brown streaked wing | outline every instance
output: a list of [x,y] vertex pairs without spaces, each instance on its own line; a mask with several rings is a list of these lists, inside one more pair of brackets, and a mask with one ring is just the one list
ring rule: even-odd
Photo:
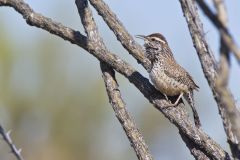
[[190,89],[194,89],[198,90],[199,86],[197,86],[195,82],[194,82],[192,78],[186,70],[179,65],[175,63],[173,63],[164,69],[164,73],[168,76],[174,79],[180,83],[187,85]]

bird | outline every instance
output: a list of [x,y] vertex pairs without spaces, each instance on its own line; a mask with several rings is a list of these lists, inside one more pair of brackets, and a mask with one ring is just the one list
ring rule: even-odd
[[162,93],[169,102],[168,96],[178,96],[177,100],[173,103],[170,102],[169,107],[177,105],[182,97],[188,102],[192,110],[194,119],[195,126],[200,129],[201,125],[200,119],[194,104],[193,92],[194,90],[198,91],[199,87],[194,81],[188,72],[181,66],[177,63],[170,48],[166,39],[162,34],[158,33],[153,33],[147,36],[143,35],[136,35],[136,37],[144,40],[145,55],[150,61],[152,65],[149,72],[149,76],[156,89]]

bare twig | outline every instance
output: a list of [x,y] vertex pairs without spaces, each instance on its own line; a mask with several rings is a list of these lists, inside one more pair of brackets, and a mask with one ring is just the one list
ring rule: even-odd
[[121,43],[126,50],[134,57],[135,57],[137,61],[141,63],[145,68],[145,69],[149,71],[151,67],[151,63],[144,55],[144,51],[142,47],[138,44],[128,32],[117,17],[111,10],[108,6],[109,5],[105,4],[102,0],[89,0],[92,5],[94,6],[97,11],[99,15],[101,15],[104,20],[112,31],[113,31],[117,38]]
[[3,139],[7,144],[11,150],[12,154],[13,153],[17,160],[24,160],[22,156],[21,155],[21,149],[17,149],[15,145],[12,140],[10,135],[11,131],[5,132],[4,128],[0,125],[0,134],[2,135]]
[[205,0],[195,0],[202,9],[206,16],[209,18],[216,28],[218,28],[219,31],[222,36],[224,42],[230,51],[231,50],[234,54],[235,56],[239,63],[240,61],[240,50],[237,45],[233,38],[226,27],[225,26],[218,17],[218,16],[214,14],[204,1]]
[[[239,143],[240,124],[238,122],[240,121],[239,112],[236,107],[234,99],[229,89],[225,86],[223,86],[224,88],[224,94],[218,91],[218,86],[217,88],[216,82],[219,76],[217,72],[219,70],[217,66],[217,64],[212,54],[212,52],[210,48],[205,39],[201,21],[197,12],[197,9],[195,4],[194,1],[190,0],[180,0],[184,14],[184,17],[185,15],[192,38],[193,42],[199,57],[202,67],[203,71],[208,82],[212,90],[212,92],[218,105],[219,111],[223,119],[223,122],[226,133],[228,138],[230,138],[232,142],[230,144],[231,147],[238,145]],[[227,97],[227,101],[224,100],[225,97]],[[225,109],[227,109],[227,113],[225,113]],[[228,114],[227,116],[225,115]]]
[[[121,97],[120,90],[118,89],[118,85],[116,80],[115,79],[115,73],[113,69],[104,62],[100,62],[100,67],[103,74],[103,78],[105,83],[106,89],[109,99],[109,101],[113,108],[116,116],[121,124],[131,144],[131,145],[134,149],[139,160],[151,160],[153,159],[143,138],[143,137],[137,128],[132,118],[131,118]],[[95,22],[93,18],[92,13],[90,9],[86,0],[76,0],[75,2],[77,6],[80,17],[81,17],[82,23],[85,29],[85,31],[90,42],[91,43],[99,43],[106,51],[107,49],[99,33]]]
[[81,34],[80,33],[53,21],[52,20],[34,12],[23,0],[0,0],[0,6],[8,6],[12,7],[16,10],[21,14],[22,14],[28,24],[41,28],[64,39],[69,41],[74,44],[76,44],[86,50],[94,56],[101,61],[105,62],[114,69],[125,76],[130,82],[134,84],[149,101],[169,119],[172,123],[176,125],[181,132],[195,145],[199,147],[206,155],[212,159],[229,159],[229,154],[225,151],[214,141],[205,133],[201,129],[197,129],[190,120],[188,115],[182,103],[175,107],[171,107],[167,108],[165,107],[168,103],[165,99],[163,95],[158,92],[149,82],[148,79],[144,78],[143,76],[127,63],[119,58],[119,57],[103,49],[98,43],[94,44],[89,43],[86,37]]

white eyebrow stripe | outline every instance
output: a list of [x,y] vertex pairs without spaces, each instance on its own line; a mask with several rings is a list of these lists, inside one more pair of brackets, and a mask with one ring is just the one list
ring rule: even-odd
[[166,42],[163,40],[157,37],[153,37],[154,39],[161,42],[165,44]]

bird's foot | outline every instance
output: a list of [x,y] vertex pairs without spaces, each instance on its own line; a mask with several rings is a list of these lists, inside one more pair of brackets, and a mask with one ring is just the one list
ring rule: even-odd
[[171,101],[169,100],[167,95],[165,94],[164,93],[165,99],[166,99],[168,103],[165,107],[172,107],[173,105]]
[[176,103],[172,103],[169,99],[168,101],[168,98],[166,94],[165,95],[164,93],[165,97],[169,103],[164,107],[171,107],[176,106],[183,95],[183,93],[181,93],[175,102]]
[[173,107],[177,105],[176,101],[175,103],[173,103],[169,100],[168,99],[168,104],[165,105],[164,108]]

